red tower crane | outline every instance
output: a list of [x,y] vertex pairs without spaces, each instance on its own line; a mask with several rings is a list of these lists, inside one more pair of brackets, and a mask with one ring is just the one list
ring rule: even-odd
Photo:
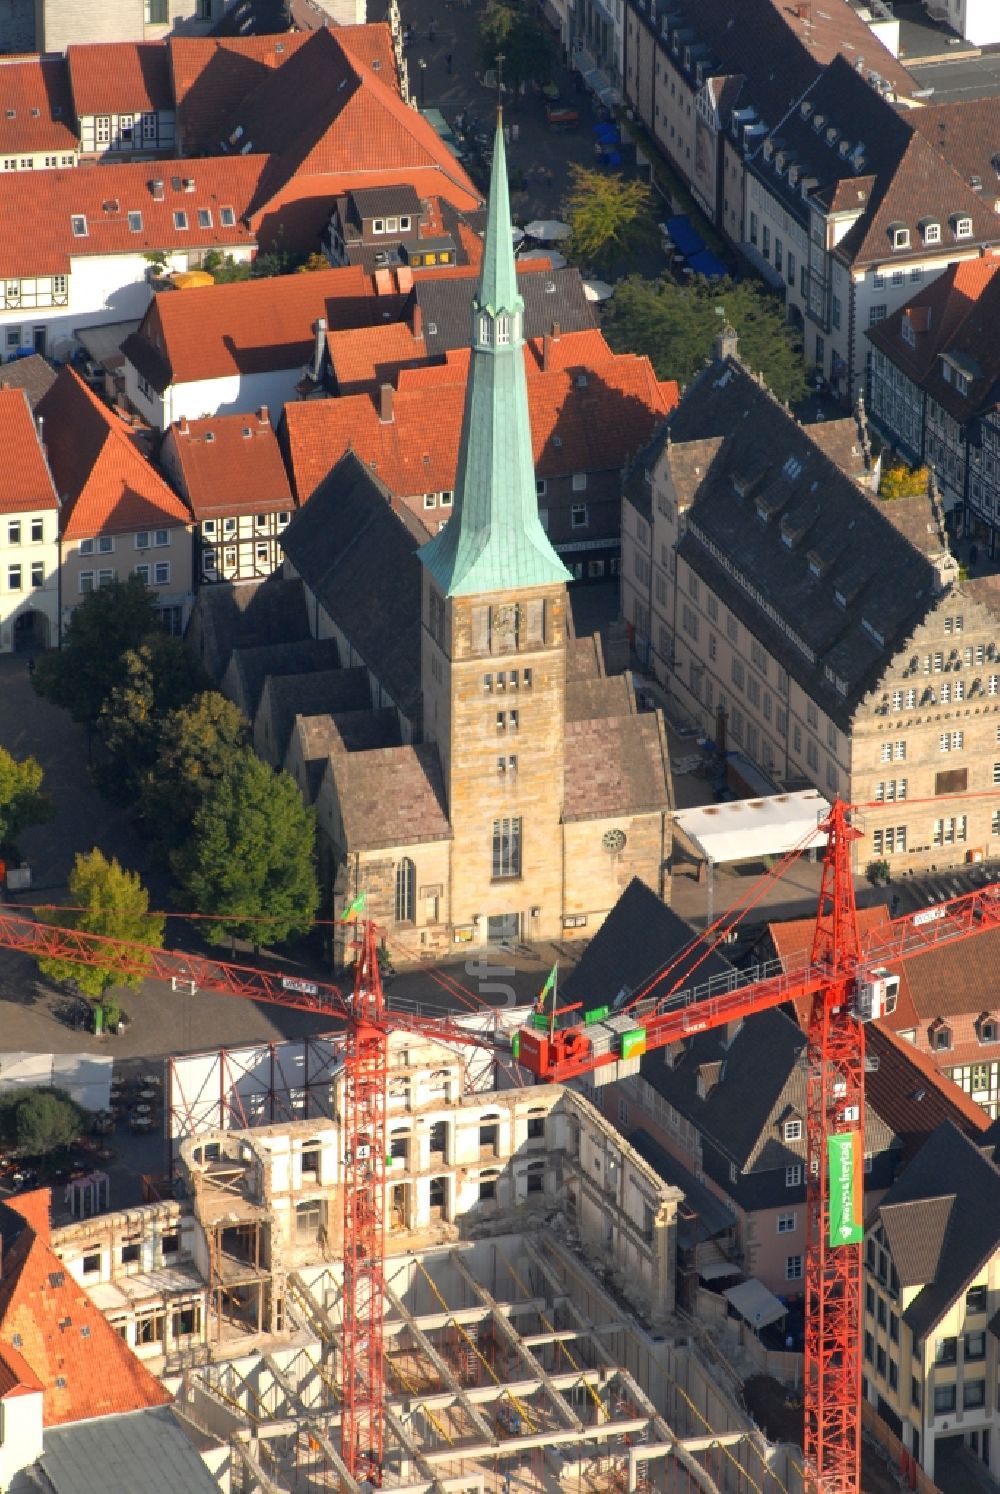
[[[736,971],[726,989],[706,996],[679,980],[665,990],[671,966],[611,1016],[587,1023],[574,1007],[537,1015],[513,1036],[514,1057],[526,1070],[544,1081],[561,1082],[635,1059],[643,1053],[788,1002],[807,999],[807,1239],[805,1281],[804,1445],[807,1494],[860,1494],[861,1272],[865,1023],[893,1011],[899,982],[888,966],[1000,925],[1000,885],[995,884],[884,924],[864,939],[859,936],[849,846],[862,832],[852,823],[853,807],[836,800],[817,830],[827,836],[814,941],[806,969],[751,982]],[[385,1388],[383,1335],[387,1080],[389,1032],[406,1031],[446,1043],[500,1048],[502,1041],[448,1019],[393,1011],[384,1006],[375,924],[363,920],[357,927],[353,993],[346,997],[337,987],[39,923],[9,909],[0,910],[0,947],[106,966],[183,986],[193,994],[200,988],[307,1010],[345,1024],[344,1284],[341,1454],[353,1477],[380,1486],[384,1448]]]

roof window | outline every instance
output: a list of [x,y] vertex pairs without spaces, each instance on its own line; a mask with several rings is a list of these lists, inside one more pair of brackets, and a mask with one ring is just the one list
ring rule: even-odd
[[910,247],[910,232],[908,227],[899,223],[890,224],[889,231],[893,250],[906,249]]
[[235,225],[236,218],[234,209],[230,206],[224,206],[219,209],[220,223],[222,226],[231,227]]
[[127,215],[128,228],[132,232],[141,232],[143,227],[143,219],[141,211],[129,211]]
[[198,227],[202,229],[209,229],[213,227],[213,222],[211,210],[202,208],[197,210],[197,217]]
[[88,235],[87,218],[83,215],[71,215],[71,229],[74,236],[79,237],[84,237]]
[[957,215],[952,218],[953,232],[956,239],[966,239],[973,237],[973,223],[971,217],[964,215]]
[[182,210],[175,210],[173,213],[173,224],[175,229],[179,231],[184,231],[188,229],[188,217],[186,212]]

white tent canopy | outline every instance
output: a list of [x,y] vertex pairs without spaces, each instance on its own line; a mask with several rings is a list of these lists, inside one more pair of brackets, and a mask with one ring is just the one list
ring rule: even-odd
[[754,1277],[726,1290],[722,1293],[742,1318],[757,1330],[783,1319],[787,1310],[780,1300],[766,1288],[762,1282]]
[[56,1086],[65,1089],[78,1104],[91,1112],[106,1108],[110,1103],[110,1087],[113,1065],[113,1058],[82,1054],[36,1053],[22,1051],[0,1053],[0,1093],[25,1088]]
[[[818,823],[831,811],[828,801],[814,789],[761,798],[736,800],[675,811],[673,822],[682,835],[705,860],[714,865],[783,854],[802,844],[822,846],[827,838],[817,832]],[[812,840],[805,839],[812,831]]]

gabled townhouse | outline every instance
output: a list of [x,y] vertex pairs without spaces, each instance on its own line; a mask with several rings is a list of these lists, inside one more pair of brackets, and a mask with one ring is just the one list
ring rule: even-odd
[[624,38],[624,86],[626,98],[661,149],[692,190],[704,211],[735,243],[740,241],[743,126],[757,139],[782,119],[839,52],[888,98],[909,98],[916,86],[905,68],[845,0],[833,0],[827,5],[787,5],[778,0],[752,0],[741,5],[738,25],[729,0],[629,0]]
[[79,143],[74,120],[73,103],[64,60],[58,57],[4,56],[0,58],[0,79],[5,105],[0,118],[0,172],[44,170],[74,167],[78,162]]
[[182,163],[120,164],[85,170],[47,171],[44,192],[27,172],[0,177],[0,210],[9,229],[0,248],[0,335],[4,359],[28,350],[65,358],[76,346],[76,328],[141,317],[150,300],[151,257],[161,256],[168,270],[184,270],[199,265],[207,251],[220,252],[242,262],[251,258],[256,242],[246,223],[247,210],[264,162],[248,156],[237,161],[209,160]]
[[[900,982],[896,1012],[883,1019],[883,1027],[911,1047],[915,1061],[921,1059],[952,1082],[988,1119],[1000,1116],[1000,1003],[995,994],[993,972],[1000,957],[1000,933],[991,930],[971,939],[930,951],[903,962],[895,970]],[[768,933],[772,948],[786,970],[802,969],[815,927],[810,919],[769,924]],[[859,910],[859,927],[877,941],[889,921],[889,910],[883,905]],[[800,1009],[798,1016],[804,1026],[808,1014]],[[898,795],[901,779],[895,780],[894,791]]]
[[255,413],[195,421],[182,418],[168,429],[158,455],[163,469],[192,512],[196,524],[194,570],[195,586],[259,580],[280,569],[282,561],[278,538],[289,522],[295,505],[284,463],[266,405]]
[[104,42],[67,47],[66,62],[82,156],[104,160],[174,153],[176,143],[174,102],[167,49],[159,42]]
[[[537,496],[542,523],[554,546],[576,578],[598,579],[617,572],[622,468],[677,401],[677,384],[658,382],[647,358],[612,353],[598,330],[563,335],[557,331],[525,344],[524,355]],[[374,360],[379,384],[370,392],[286,407],[284,437],[298,501],[305,503],[346,450],[353,449],[429,534],[437,533],[450,517],[456,480],[470,353],[449,351],[442,362],[394,370],[391,363]]]
[[[851,479],[734,356],[732,339],[722,334],[716,359],[700,374],[626,483],[622,527],[622,606],[642,659],[702,731],[714,734],[719,710],[725,710],[732,739],[779,784],[814,784],[822,792],[884,807],[867,812],[865,835],[854,846],[857,867],[885,858],[893,873],[934,865],[939,868],[1000,851],[1000,823],[991,803],[1000,719],[1000,622],[996,592],[981,582],[960,581],[935,496],[883,502]],[[950,793],[967,795],[953,807],[918,803]]]
[[949,1121],[938,1127],[895,1180],[867,1222],[864,1246],[865,1310],[863,1333],[863,1394],[931,1479],[951,1468],[955,1487],[975,1487],[977,1476],[969,1454],[995,1478],[1000,1471],[1000,1409],[997,1343],[1000,1305],[1000,1171],[996,1164],[996,1126],[983,1136],[966,1135]]
[[[806,1037],[795,1021],[777,1008],[712,1032],[699,1034],[642,1058],[638,1075],[596,1088],[584,1078],[580,1086],[627,1137],[635,1130],[646,1132],[736,1215],[736,1249],[707,1276],[710,1281],[723,1274],[755,1278],[784,1299],[801,1297],[806,1233]],[[670,981],[685,989],[684,975],[691,970],[691,985],[719,990],[739,975],[718,950],[704,956],[689,926],[637,879],[627,885],[600,929],[560,987],[561,1002],[589,1009],[623,1007],[631,995],[645,989],[667,963],[671,966]],[[868,1192],[885,1190],[894,1174],[900,1144],[895,1134],[868,1101],[865,1124],[865,1187]]]
[[59,633],[59,502],[25,391],[0,386],[0,444],[4,452],[0,493],[0,651],[45,648],[57,640]]
[[1000,419],[996,388],[1000,367],[996,338],[997,317],[1000,312],[1000,256],[956,263],[890,317],[869,329],[868,404],[873,423],[907,461],[931,465],[955,530],[978,541],[995,557],[1000,539]]
[[60,503],[60,625],[64,629],[75,606],[93,589],[138,574],[153,593],[163,627],[178,635],[183,632],[192,605],[192,519],[189,510],[139,450],[124,422],[98,399],[72,369],[66,367],[38,405],[36,415],[43,425],[45,447]]
[[17,24],[19,7],[14,7],[10,16],[5,19],[11,30],[0,30],[3,45],[19,51],[62,52],[72,43],[146,42],[160,41],[171,33],[198,35],[207,32],[222,19],[234,0],[140,0],[75,0],[69,11],[63,0],[37,0],[33,13],[33,36],[26,26]]
[[372,271],[382,268],[439,268],[463,264],[478,265],[481,243],[476,229],[481,226],[481,212],[462,216],[441,198],[419,198],[413,185],[401,184],[379,187],[354,189],[337,199],[321,246],[333,265],[359,264]]
[[[744,158],[744,217],[739,246],[758,270],[784,293],[789,316],[802,330],[806,360],[840,393],[853,400],[863,383],[867,348],[864,334],[907,300],[916,286],[941,274],[956,260],[977,258],[1000,243],[1000,228],[992,201],[965,176],[939,146],[940,137],[915,124],[920,111],[899,112],[842,57],[838,55],[780,119],[768,120],[766,129],[753,111],[735,110],[731,124]],[[965,104],[953,128],[972,133],[986,124],[975,101]]]
[[157,293],[138,327],[123,343],[126,399],[148,423],[163,431],[175,421],[251,412],[265,405],[277,413],[305,379],[306,392],[322,392],[329,328],[370,327],[385,315],[398,316],[404,298],[394,293],[378,296],[372,278],[358,267]]

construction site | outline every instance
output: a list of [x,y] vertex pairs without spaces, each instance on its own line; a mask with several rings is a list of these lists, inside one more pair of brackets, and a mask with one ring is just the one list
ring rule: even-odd
[[[495,1489],[510,1494],[656,1489],[668,1494],[802,1494],[799,1449],[770,1445],[751,1421],[726,1375],[706,1358],[674,1302],[679,1190],[664,1181],[582,1095],[559,1085],[525,1086],[515,1066],[484,1062],[484,1054],[401,1033],[391,1036],[386,1129],[385,1252],[382,1312],[384,1443],[379,1451],[382,1487],[416,1494]],[[130,1346],[176,1396],[175,1408],[222,1488],[246,1493],[366,1488],[341,1457],[344,1386],[350,1382],[344,1327],[344,1065],[340,1038],[171,1060],[169,1122],[175,1174],[174,1198],[54,1230],[52,1246]]]

